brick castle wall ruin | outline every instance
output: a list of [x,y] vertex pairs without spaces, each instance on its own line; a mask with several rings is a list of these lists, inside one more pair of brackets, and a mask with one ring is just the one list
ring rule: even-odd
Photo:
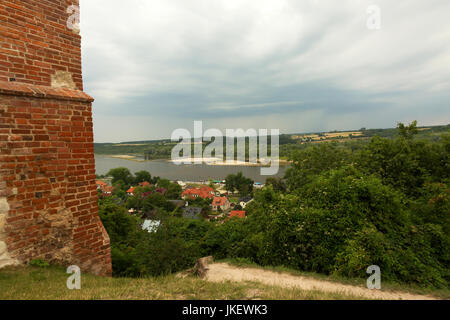
[[66,9],[72,5],[78,6],[78,1],[52,0],[1,0],[0,5],[0,266],[23,264],[38,258],[62,265],[78,265],[82,270],[100,275],[111,275],[111,262],[109,238],[98,216],[97,191],[95,180],[95,163],[93,145],[92,107],[93,99],[83,92],[81,64],[81,38],[76,31],[66,27],[70,15]]

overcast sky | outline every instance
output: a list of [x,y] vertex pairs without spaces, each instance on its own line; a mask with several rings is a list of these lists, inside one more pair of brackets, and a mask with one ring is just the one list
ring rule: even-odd
[[[450,122],[450,1],[444,0],[226,0],[81,0],[81,27],[85,91],[94,97],[94,126],[96,142],[117,142],[169,138],[175,128],[186,128],[192,131],[194,120],[203,120],[205,128],[256,128],[277,128],[283,133],[394,127],[398,121],[407,122],[417,119],[420,125],[446,124]],[[381,9],[381,30],[372,30],[367,27],[367,6],[375,4]]]

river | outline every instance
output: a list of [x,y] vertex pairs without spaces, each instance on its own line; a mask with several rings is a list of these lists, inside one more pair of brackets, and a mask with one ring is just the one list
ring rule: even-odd
[[[260,175],[261,167],[243,166],[220,166],[203,164],[199,165],[176,165],[169,161],[165,160],[141,161],[143,162],[114,158],[103,155],[95,155],[96,167],[96,173],[99,175],[104,175],[111,169],[119,167],[126,167],[133,173],[143,170],[148,171],[153,176],[157,176],[171,180],[192,181],[220,180],[225,179],[228,174],[235,174],[241,171],[243,175],[259,183],[265,183],[267,176]],[[278,174],[274,177],[283,177],[288,166],[280,166]]]

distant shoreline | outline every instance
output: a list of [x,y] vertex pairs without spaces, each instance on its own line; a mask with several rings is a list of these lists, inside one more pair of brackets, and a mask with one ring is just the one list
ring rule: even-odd
[[104,156],[110,158],[125,160],[137,162],[144,162],[147,160],[143,160],[137,159],[137,157],[136,156],[126,155],[108,155],[96,154],[94,155],[99,155]]
[[[245,162],[241,161],[224,161],[218,158],[191,158],[190,160],[194,165],[196,161],[201,160],[203,164],[214,166],[237,166],[258,167],[265,167],[270,166],[270,164],[254,163]],[[113,155],[95,154],[102,156],[112,158],[138,162],[157,161],[166,161],[171,163],[176,164],[183,161],[186,161],[186,159],[178,160],[164,159],[160,159],[146,160],[137,159],[137,156],[131,155]],[[290,165],[293,161],[283,160],[281,159],[277,161],[279,166],[285,166]]]
[[137,156],[125,155],[109,155],[108,157],[121,159],[128,160],[135,159],[136,157]]
[[[194,163],[195,160],[202,160],[202,164],[207,164],[215,166],[240,166],[259,167],[263,167],[267,166],[267,167],[271,165],[270,161],[269,164],[264,164],[259,162],[257,163],[253,163],[240,161],[234,160],[236,161],[225,161],[215,158],[207,158],[199,159],[193,158],[189,160],[193,163]],[[284,160],[278,160],[277,163],[282,166],[284,165],[288,165],[292,163],[292,161]],[[184,160],[176,161],[178,160],[166,160],[173,163],[175,163],[180,162]],[[211,163],[206,163],[209,162]]]

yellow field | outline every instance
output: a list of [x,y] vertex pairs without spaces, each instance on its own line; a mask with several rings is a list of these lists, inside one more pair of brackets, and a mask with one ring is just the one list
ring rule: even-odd
[[[297,140],[305,140],[313,142],[321,142],[326,141],[330,139],[334,139],[335,140],[337,138],[346,139],[350,138],[350,136],[356,137],[360,137],[364,134],[363,133],[359,131],[348,131],[344,132],[334,132],[324,133],[320,135],[318,134],[314,134],[296,135],[292,136],[292,139]],[[339,140],[342,141],[344,140]]]

